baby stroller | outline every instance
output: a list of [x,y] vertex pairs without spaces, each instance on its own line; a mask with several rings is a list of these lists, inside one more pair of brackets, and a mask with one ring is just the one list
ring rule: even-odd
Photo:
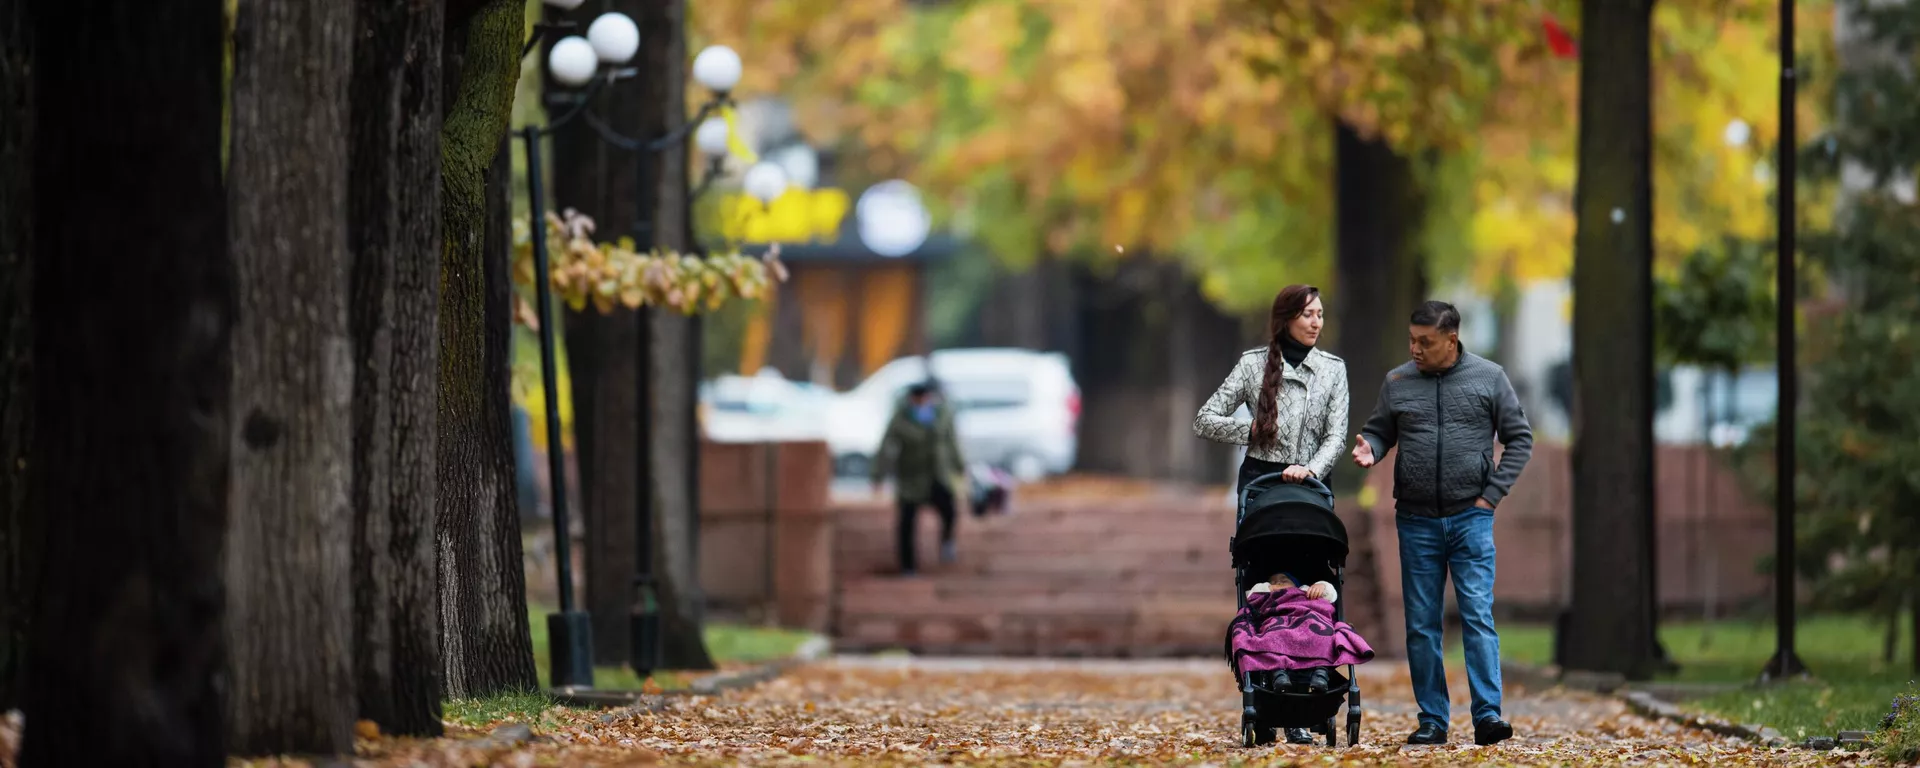
[[[1321,481],[1311,477],[1302,483],[1287,483],[1278,472],[1249,481],[1239,498],[1236,533],[1230,540],[1238,603],[1243,610],[1247,605],[1246,592],[1267,575],[1284,571],[1296,574],[1302,585],[1325,579],[1344,593],[1343,571],[1349,545],[1346,529],[1334,512],[1333,494]],[[1343,697],[1347,703],[1346,731],[1349,746],[1358,745],[1361,719],[1361,694],[1350,663],[1344,675],[1332,669],[1324,693],[1281,690],[1272,672],[1242,671],[1233,646],[1230,626],[1227,653],[1243,697],[1242,732],[1243,746],[1252,747],[1276,741],[1281,728],[1306,728],[1325,736],[1328,747],[1337,746],[1335,720]],[[1344,621],[1345,596],[1341,593],[1334,605],[1335,620]]]

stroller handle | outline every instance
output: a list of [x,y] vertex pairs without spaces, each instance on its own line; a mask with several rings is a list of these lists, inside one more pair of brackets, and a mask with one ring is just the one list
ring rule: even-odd
[[[1241,492],[1236,516],[1244,514],[1247,502],[1256,488],[1265,488],[1280,483],[1287,483],[1292,482],[1285,479],[1284,473],[1269,473],[1258,477],[1248,482]],[[1330,503],[1334,501],[1334,494],[1319,478],[1310,474],[1300,484],[1308,486],[1327,498]]]

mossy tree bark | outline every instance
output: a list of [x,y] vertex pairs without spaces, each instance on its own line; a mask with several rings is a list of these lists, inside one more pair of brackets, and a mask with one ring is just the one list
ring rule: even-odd
[[442,652],[447,696],[468,697],[537,687],[529,630],[514,472],[509,394],[511,313],[508,262],[510,243],[507,189],[511,176],[505,146],[524,30],[525,6],[520,0],[486,0],[465,18],[450,6],[443,60],[448,104],[442,132],[442,224],[438,442],[438,536]]
[[[235,275],[227,244],[226,191],[221,179],[222,5],[215,0],[133,4],[103,0],[33,0],[31,18],[35,146],[32,154],[34,354],[32,412],[39,427],[29,470],[29,499],[58,499],[59,513],[45,516],[44,581],[29,648],[25,709],[30,713],[18,761],[23,766],[104,765],[222,766],[226,763],[222,545],[227,526]],[[11,41],[21,28],[0,16],[0,35]]]
[[441,735],[442,672],[435,515],[437,510],[436,442],[441,240],[440,205],[441,47],[444,5],[403,0],[357,0],[350,98],[352,105],[349,160],[351,250],[350,320],[354,355],[352,502],[353,659],[358,713],[388,733],[425,736]]
[[227,549],[228,623],[233,690],[229,711],[230,747],[237,755],[351,752],[355,696],[352,675],[351,508],[353,357],[348,321],[348,91],[353,45],[353,4],[324,0],[242,0],[236,19],[228,191],[240,310],[234,336],[233,513]]
[[1653,595],[1652,486],[1653,460],[1650,321],[1652,244],[1650,0],[1583,3],[1575,260],[1573,459],[1573,596],[1563,644],[1566,668],[1623,673],[1636,680],[1653,674],[1660,664]]

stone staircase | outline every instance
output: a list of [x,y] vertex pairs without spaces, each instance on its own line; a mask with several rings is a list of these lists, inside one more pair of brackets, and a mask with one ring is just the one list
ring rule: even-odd
[[1012,515],[975,518],[963,510],[958,530],[958,562],[937,564],[937,516],[925,510],[919,527],[921,575],[908,579],[895,575],[895,510],[878,502],[840,507],[835,540],[836,597],[832,624],[839,650],[872,651],[899,648],[925,654],[1128,657],[1218,655],[1235,606],[1227,547],[1233,518],[1224,490],[1134,485],[1103,489],[1038,487],[1016,494]]

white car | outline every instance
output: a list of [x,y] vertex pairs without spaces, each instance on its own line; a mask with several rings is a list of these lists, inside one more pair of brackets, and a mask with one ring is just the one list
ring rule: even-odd
[[[930,355],[931,371],[947,401],[955,408],[957,436],[966,459],[1003,468],[1025,483],[1072,468],[1077,454],[1077,424],[1080,413],[1080,392],[1065,355],[1012,348],[944,349]],[[893,360],[836,400],[826,420],[827,440],[840,475],[865,475],[899,399],[907,388],[928,379],[930,358],[915,356]]]
[[805,441],[825,439],[827,415],[836,395],[830,390],[807,383],[790,381],[771,368],[763,368],[756,376],[722,375],[702,384],[700,391],[702,429],[710,440],[722,442]]

